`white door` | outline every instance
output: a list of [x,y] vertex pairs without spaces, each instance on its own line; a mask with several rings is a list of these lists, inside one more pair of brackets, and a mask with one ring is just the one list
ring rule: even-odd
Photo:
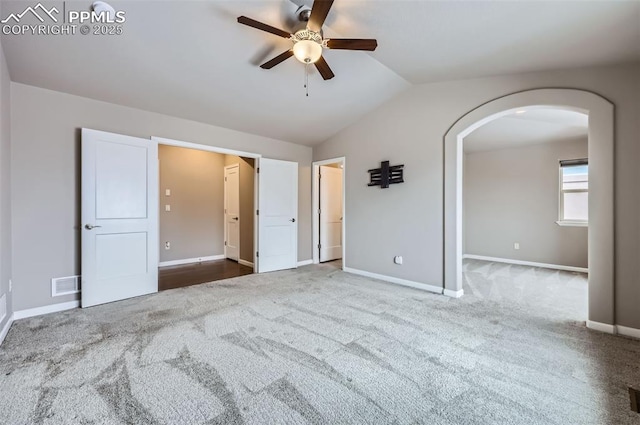
[[343,198],[342,189],[343,184],[342,177],[342,169],[326,166],[320,166],[320,197],[319,201],[320,217],[319,216],[320,229],[319,242],[320,262],[330,261],[342,258],[342,202]]
[[224,170],[224,208],[225,216],[225,254],[226,258],[238,261],[239,257],[240,225],[239,202],[239,165],[235,164],[230,166],[226,166]]
[[258,273],[293,268],[297,267],[298,169],[298,163],[292,162],[261,158],[259,162],[259,171],[258,178],[259,182],[258,247]]
[[86,129],[82,129],[81,247],[82,287],[81,292],[82,308],[155,292],[158,287],[158,210],[159,206],[158,189],[158,152],[157,143],[150,140]]

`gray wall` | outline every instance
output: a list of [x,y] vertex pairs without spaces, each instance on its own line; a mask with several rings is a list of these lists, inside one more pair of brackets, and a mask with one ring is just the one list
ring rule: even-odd
[[7,298],[7,315],[0,323],[0,330],[2,330],[12,314],[12,295],[9,291],[9,280],[12,276],[11,229],[11,150],[10,137],[11,133],[10,124],[10,82],[8,70],[1,44],[0,45],[0,297],[5,294]]
[[[559,159],[588,158],[588,141],[580,140],[549,143],[497,150],[467,153],[464,158],[464,178],[463,195],[465,248],[464,253],[485,256],[587,268],[588,229],[584,227],[566,227],[557,225],[559,202]],[[520,244],[520,250],[514,250],[514,241]]]
[[[211,152],[163,145],[159,145],[160,175],[160,262],[218,255],[224,254],[224,169],[225,155]],[[170,241],[170,250],[165,249],[165,241]],[[171,190],[171,196],[164,195],[166,188]],[[171,206],[171,212],[164,211],[167,204]]]
[[254,199],[255,173],[255,161],[251,158],[246,158],[230,155],[225,155],[225,165],[239,164],[239,177],[240,197],[239,201],[240,227],[240,251],[239,255],[240,259],[253,263],[254,257],[254,220],[255,216]]
[[80,273],[80,203],[80,131],[82,127],[146,138],[156,136],[261,154],[269,158],[297,161],[299,165],[299,221],[298,260],[303,261],[311,258],[311,148],[204,124],[11,82],[12,187],[14,311],[79,299],[76,295],[63,296],[53,299],[50,295],[50,278]]
[[[640,146],[638,142],[640,115],[640,62],[629,65],[561,70],[436,83],[413,86],[314,149],[314,161],[346,155],[346,220],[346,266],[381,274],[430,284],[443,285],[443,137],[454,122],[472,109],[495,98],[523,90],[550,87],[576,88],[594,92],[607,98],[615,104],[616,151],[615,156],[615,227],[616,323],[640,329],[640,286],[637,279],[640,274],[640,194],[638,190]],[[405,164],[405,183],[385,189],[367,187],[368,177],[367,170],[378,166],[381,160],[390,160],[392,165]],[[404,266],[393,265],[393,255],[404,255]]]

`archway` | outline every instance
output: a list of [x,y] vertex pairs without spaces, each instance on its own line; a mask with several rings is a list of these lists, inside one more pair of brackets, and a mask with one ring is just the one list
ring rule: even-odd
[[453,297],[463,296],[462,279],[462,183],[463,139],[474,130],[488,122],[522,108],[544,106],[572,110],[588,114],[589,119],[588,143],[590,172],[589,181],[589,224],[588,247],[589,279],[588,300],[588,327],[611,333],[615,332],[614,296],[614,105],[605,98],[587,91],[572,89],[548,89],[529,90],[507,95],[490,101],[472,110],[457,120],[450,128],[444,137],[444,294]]

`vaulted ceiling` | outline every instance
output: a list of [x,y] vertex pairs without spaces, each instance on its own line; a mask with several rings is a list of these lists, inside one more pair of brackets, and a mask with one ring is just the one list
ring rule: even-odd
[[[337,77],[325,82],[312,68],[308,98],[304,89],[304,65],[291,58],[268,72],[257,65],[290,48],[287,40],[238,24],[235,19],[242,14],[289,31],[299,0],[227,1],[114,1],[109,4],[127,13],[122,35],[107,36],[89,35],[58,36],[2,35],[2,42],[13,81],[216,125],[306,145],[318,144],[413,84],[501,74],[626,62],[640,60],[640,1],[546,1],[468,1],[383,1],[335,0],[324,30],[327,37],[378,38],[379,47],[376,52],[326,51],[325,56]],[[28,1],[2,1],[2,15],[23,11]],[[65,1],[65,10],[88,10],[92,1]],[[62,1],[45,2],[62,8]]]
[[464,149],[466,153],[518,147],[529,145],[548,143],[554,143],[577,140],[586,140],[588,133],[588,115],[579,112],[563,109],[544,107],[532,107],[517,111],[489,122],[475,130],[464,139]]

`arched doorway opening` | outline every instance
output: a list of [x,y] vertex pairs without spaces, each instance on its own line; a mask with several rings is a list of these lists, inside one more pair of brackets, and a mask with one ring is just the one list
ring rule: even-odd
[[589,266],[588,313],[587,326],[598,330],[614,333],[614,204],[614,105],[606,99],[588,91],[570,89],[535,89],[507,95],[480,105],[457,120],[446,133],[444,139],[444,294],[456,298],[463,295],[462,280],[463,235],[462,186],[463,141],[465,137],[484,124],[523,108],[546,107],[571,110],[587,114],[589,118],[588,143],[590,171],[588,257]]

